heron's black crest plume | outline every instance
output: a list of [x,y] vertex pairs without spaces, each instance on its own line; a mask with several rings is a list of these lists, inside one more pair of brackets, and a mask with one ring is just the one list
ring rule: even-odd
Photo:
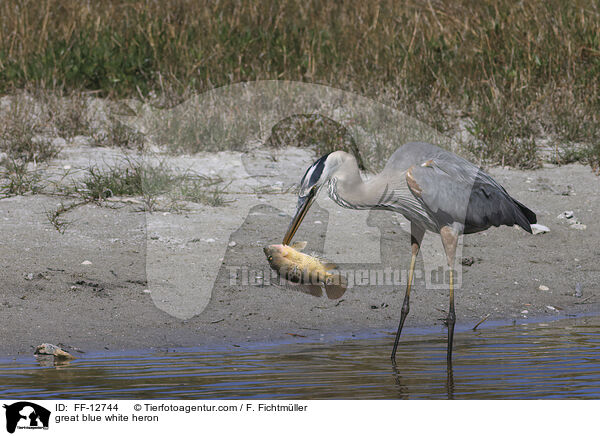
[[308,168],[303,177],[300,183],[300,191],[301,195],[317,183],[321,176],[325,166],[325,162],[330,153],[328,153],[320,158],[316,161]]

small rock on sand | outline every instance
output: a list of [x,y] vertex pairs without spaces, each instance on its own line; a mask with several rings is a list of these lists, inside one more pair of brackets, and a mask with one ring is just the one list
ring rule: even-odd
[[92,265],[92,262],[88,260],[84,260],[81,264],[82,265]]
[[558,215],[557,218],[559,219],[566,220],[569,225],[570,228],[577,230],[584,230],[588,229],[586,225],[578,221],[574,216],[574,212],[572,211],[564,211],[564,212]]
[[541,285],[537,288],[541,291],[549,291],[549,287],[548,287],[544,285]]

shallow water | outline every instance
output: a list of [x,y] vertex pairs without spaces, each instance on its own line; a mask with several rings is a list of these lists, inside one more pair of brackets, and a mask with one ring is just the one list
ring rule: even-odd
[[395,366],[388,360],[394,336],[316,343],[302,343],[289,345],[240,347],[225,351],[187,350],[113,354],[87,353],[69,364],[55,367],[47,362],[38,362],[33,357],[14,360],[0,360],[0,398],[53,399],[151,398],[172,399],[320,399],[329,398],[352,399],[445,399],[600,398],[600,316],[576,319],[458,332],[455,336],[454,364],[449,372],[445,360],[445,332],[437,331],[426,334],[407,334],[402,339]]

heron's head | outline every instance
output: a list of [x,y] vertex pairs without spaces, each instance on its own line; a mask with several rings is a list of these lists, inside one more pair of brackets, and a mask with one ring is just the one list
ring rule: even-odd
[[300,183],[299,193],[296,213],[283,239],[283,244],[289,245],[294,235],[320,190],[332,177],[336,173],[348,154],[342,151],[336,151],[323,156],[313,163],[306,171]]

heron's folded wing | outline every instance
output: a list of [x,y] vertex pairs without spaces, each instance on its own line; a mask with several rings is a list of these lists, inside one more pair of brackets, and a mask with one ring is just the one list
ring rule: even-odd
[[[407,174],[407,181],[413,195],[419,198],[434,216],[440,225],[449,225],[455,222],[463,224],[465,233],[470,233],[486,229],[492,226],[506,225],[511,226],[517,224],[527,231],[531,232],[530,224],[531,220],[530,213],[535,218],[534,214],[515,200],[496,182],[488,175],[473,165],[461,165],[459,161],[444,161],[432,159],[410,168]],[[412,177],[412,187],[409,178]]]

